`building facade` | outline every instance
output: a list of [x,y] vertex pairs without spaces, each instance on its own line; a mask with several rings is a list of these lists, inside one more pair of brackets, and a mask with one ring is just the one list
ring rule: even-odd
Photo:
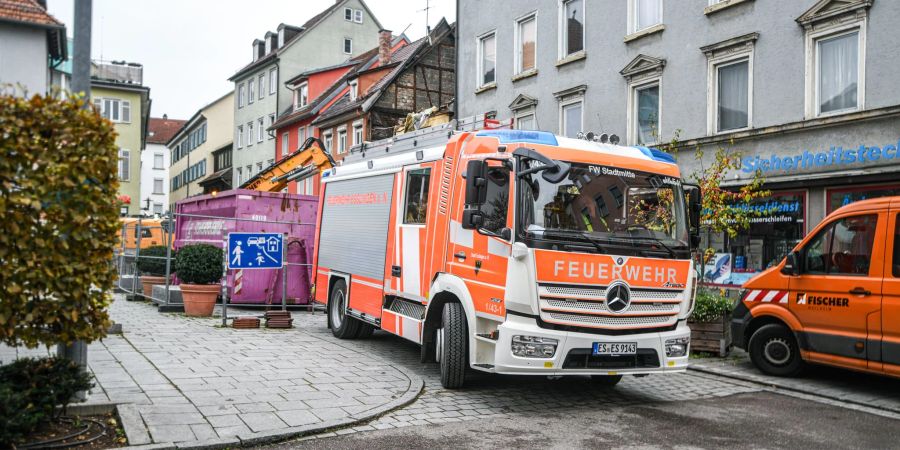
[[[704,244],[730,257],[732,273],[722,284],[737,285],[779,260],[829,213],[848,202],[876,196],[900,194],[900,90],[895,89],[891,67],[900,61],[900,37],[889,26],[900,13],[900,3],[880,0],[809,0],[786,2],[743,0],[630,0],[618,2],[511,0],[499,2],[504,18],[479,14],[460,24],[460,37],[458,98],[462,117],[496,109],[500,118],[516,118],[519,128],[535,128],[572,136],[582,131],[617,134],[625,144],[653,146],[678,139],[678,162],[686,179],[708,167],[718,147],[741,159],[741,167],[727,174],[725,187],[736,187],[750,182],[758,170],[773,196],[753,205],[732,205],[764,212],[734,239],[720,233],[706,233]],[[478,7],[473,0],[460,0],[460,10]]]
[[308,70],[340,63],[377,45],[380,25],[363,0],[339,0],[324,11],[318,14],[299,27],[283,24],[279,25],[276,32],[267,32],[263,40],[254,40],[252,48],[252,61],[229,78],[234,84],[234,143],[233,160],[235,175],[240,167],[243,178],[235,178],[236,182],[248,179],[275,160],[275,136],[265,130],[273,125],[279,112],[292,107],[293,96],[283,81]]
[[98,112],[113,123],[117,134],[118,159],[119,196],[126,202],[121,211],[122,216],[137,216],[142,214],[141,193],[141,155],[146,146],[151,104],[150,88],[142,84],[142,65],[134,63],[118,62],[113,63],[94,61],[91,68],[91,101]]
[[66,60],[68,51],[65,25],[47,12],[45,1],[22,0],[4,0],[0,5],[0,85],[10,84],[18,95],[25,93],[32,95],[46,93],[53,83],[51,60]]
[[150,118],[148,123],[147,144],[145,149],[141,154],[141,169],[140,176],[141,194],[139,199],[144,216],[162,216],[168,209],[169,201],[168,197],[169,191],[169,175],[170,153],[166,145],[184,124],[186,120],[169,119],[166,114],[161,118]]
[[169,184],[170,182],[169,210],[173,212],[175,203],[185,198],[203,194],[203,188],[199,183],[215,172],[216,162],[212,153],[232,145],[234,94],[230,92],[198,110],[177,132],[167,143],[170,153]]

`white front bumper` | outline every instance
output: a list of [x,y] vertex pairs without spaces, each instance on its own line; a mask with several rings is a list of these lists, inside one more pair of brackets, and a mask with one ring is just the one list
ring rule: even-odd
[[[670,358],[666,357],[664,342],[668,339],[690,337],[690,328],[681,320],[673,331],[620,335],[615,336],[562,331],[540,328],[532,318],[509,314],[506,321],[499,326],[499,338],[495,347],[495,351],[493,372],[504,374],[568,375],[577,374],[587,375],[644,374],[686,371],[688,364],[688,356]],[[579,368],[563,369],[563,363],[572,349],[591,350],[595,342],[619,343],[624,342],[636,342],[638,350],[647,349],[655,350],[659,361],[659,367],[617,368]],[[529,358],[514,356],[511,351],[511,341],[513,335],[539,336],[558,340],[559,344],[553,358]]]

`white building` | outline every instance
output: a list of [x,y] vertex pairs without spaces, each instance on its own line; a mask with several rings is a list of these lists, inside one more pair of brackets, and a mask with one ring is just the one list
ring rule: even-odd
[[169,203],[169,178],[170,152],[166,146],[167,142],[175,135],[185,122],[184,120],[168,119],[166,115],[161,118],[150,118],[149,122],[146,148],[141,154],[141,195],[139,200],[142,211],[146,216],[161,215],[167,211]]

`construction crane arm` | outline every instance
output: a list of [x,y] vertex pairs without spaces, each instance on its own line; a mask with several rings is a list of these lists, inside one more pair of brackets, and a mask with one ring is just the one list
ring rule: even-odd
[[314,137],[309,137],[299,149],[285,158],[268,167],[240,186],[240,188],[267,192],[278,192],[284,189],[289,181],[295,180],[300,181],[315,175],[336,165],[334,158],[326,151],[322,141]]

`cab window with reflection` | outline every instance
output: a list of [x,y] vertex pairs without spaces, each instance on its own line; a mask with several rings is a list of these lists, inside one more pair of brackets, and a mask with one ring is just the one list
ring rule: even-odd
[[493,167],[489,167],[487,174],[487,188],[486,201],[481,207],[484,219],[481,229],[491,232],[498,235],[502,229],[507,227],[507,220],[509,200],[509,170],[505,168]]
[[805,265],[805,272],[818,274],[853,275],[866,276],[869,272],[871,255],[874,242],[877,223],[877,215],[872,214],[848,217],[840,219],[829,225],[818,234],[806,247],[804,251]]
[[404,215],[404,224],[425,224],[427,214],[428,193],[430,177],[430,169],[418,169],[407,172],[406,197],[406,201]]

